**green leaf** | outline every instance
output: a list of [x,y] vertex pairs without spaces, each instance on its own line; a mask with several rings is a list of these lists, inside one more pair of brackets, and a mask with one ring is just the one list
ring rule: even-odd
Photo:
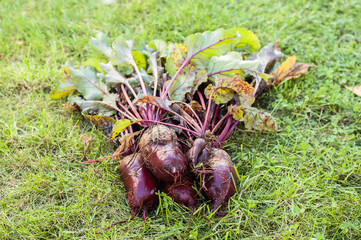
[[98,72],[102,72],[102,70],[100,66],[100,60],[95,58],[91,58],[87,60],[84,64],[85,66],[89,66],[87,65],[94,67]]
[[199,69],[203,69],[207,67],[212,56],[219,56],[230,51],[237,45],[240,40],[240,34],[227,30],[219,29],[211,32],[209,31],[193,34],[187,37],[184,43],[188,51],[187,54],[187,58],[191,58],[192,63]]
[[166,62],[165,67],[166,71],[170,74],[170,76],[176,75],[175,74],[179,68],[183,63],[186,59],[187,54],[187,50],[185,46],[182,44],[174,44],[170,46],[171,50]]
[[112,50],[109,44],[108,39],[106,35],[102,33],[98,33],[96,37],[97,38],[91,38],[91,41],[90,39],[91,44],[101,58],[106,59],[110,59],[112,52]]
[[113,139],[118,136],[121,132],[125,131],[129,126],[137,122],[139,122],[139,120],[119,119],[115,124],[114,124],[112,132],[111,139]]
[[263,58],[252,60],[243,60],[241,54],[237,52],[230,52],[224,55],[217,57],[212,57],[210,62],[207,68],[208,76],[212,77],[225,76],[233,76],[236,74],[240,74],[242,77],[246,73],[254,75],[257,75],[266,80],[268,79],[269,75],[263,73],[258,71],[257,69],[262,68],[261,64],[263,63]]
[[231,76],[237,73],[241,75],[244,75],[246,69],[253,66],[251,65],[254,63],[242,63],[244,62],[241,53],[237,52],[230,52],[225,55],[212,57],[208,65],[207,70],[208,75],[213,77],[219,75]]
[[112,57],[116,60],[113,62],[117,65],[119,65],[125,62],[131,64],[132,66],[136,65],[133,56],[133,50],[132,52],[134,41],[128,41],[123,38],[124,37],[120,37],[116,39],[112,46],[114,50],[113,55]]
[[162,40],[153,40],[149,43],[148,47],[153,49],[157,51],[158,53],[158,57],[161,58],[167,57],[168,53],[168,50],[166,42]]
[[106,64],[104,63],[100,63],[100,66],[102,70],[106,73],[105,78],[106,83],[113,87],[119,84],[127,84],[127,79],[120,74],[114,67],[112,63],[113,62],[110,62]]
[[[186,93],[191,93],[191,95],[198,89],[199,85],[207,81],[208,75],[207,77],[207,72],[204,70],[198,71],[193,65],[189,64],[183,69],[173,83],[170,89],[169,94],[169,96],[173,99],[171,100],[179,101],[183,101],[185,97]],[[166,86],[168,85],[170,81],[166,82]]]
[[77,91],[76,90],[76,87],[72,82],[70,78],[68,69],[64,69],[64,71],[63,71],[66,75],[65,77],[61,79],[58,85],[50,95],[51,98],[57,100],[67,96],[73,92]]
[[158,80],[160,76],[161,72],[162,74],[162,69],[158,66],[157,61],[157,52],[155,52],[151,54],[149,60],[150,65],[150,69],[153,74],[154,79],[156,86],[153,87],[156,88],[159,84]]
[[97,74],[94,68],[90,66],[81,66],[79,70],[74,68],[70,63],[68,63],[71,79],[73,83],[76,87],[77,91],[81,93],[86,100],[98,100],[103,98],[107,93],[107,85],[103,82],[101,80],[97,75]]
[[241,28],[234,28],[230,29],[230,31],[235,33],[238,32],[240,35],[241,36],[240,40],[236,46],[237,47],[242,47],[245,45],[249,45],[252,52],[254,52],[260,49],[261,45],[259,40],[257,36],[252,32],[248,30]]
[[84,115],[94,115],[109,116],[113,115],[116,111],[115,110],[111,105],[107,105],[107,103],[101,101],[85,100],[79,96],[70,95],[68,98],[68,103],[73,105],[74,104],[78,105],[82,111],[83,116]]
[[278,131],[277,123],[276,122],[270,114],[262,111],[256,108],[250,107],[245,107],[244,110],[243,115],[244,115],[243,119],[245,124],[246,129],[255,129],[261,131],[265,130],[268,131]]
[[119,99],[119,95],[114,93],[110,93],[112,94],[108,94],[103,97],[103,103],[108,104],[110,106],[117,108],[117,104],[116,103]]

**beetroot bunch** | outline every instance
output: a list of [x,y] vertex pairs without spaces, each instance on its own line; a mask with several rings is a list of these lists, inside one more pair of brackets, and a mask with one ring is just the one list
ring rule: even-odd
[[65,76],[50,96],[56,100],[66,96],[69,104],[79,108],[84,116],[106,132],[110,138],[118,147],[114,156],[123,156],[120,165],[120,174],[128,194],[128,201],[133,217],[141,212],[145,218],[149,210],[157,206],[157,190],[163,190],[178,203],[191,209],[197,208],[200,203],[197,197],[200,193],[210,201],[212,211],[218,211],[227,204],[237,188],[237,175],[230,156],[221,147],[239,123],[247,129],[277,131],[277,124],[270,114],[251,106],[256,99],[271,87],[283,81],[298,77],[308,69],[308,64],[296,63],[296,57],[290,57],[282,63],[278,62],[283,56],[276,42],[262,47],[256,35],[250,31],[240,28],[231,28],[193,34],[187,37],[183,43],[167,43],[161,40],[155,40],[144,46],[134,46],[134,42],[120,37],[111,42],[102,32],[90,40],[96,54],[94,58],[90,58],[77,69],[67,62],[64,72]]

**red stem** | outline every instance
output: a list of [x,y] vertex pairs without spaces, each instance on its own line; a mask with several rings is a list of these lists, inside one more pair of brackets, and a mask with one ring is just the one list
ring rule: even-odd
[[224,117],[223,116],[212,130],[212,134],[214,134],[218,128],[229,115],[228,112]]
[[197,89],[197,93],[200,99],[201,103],[202,106],[205,111],[206,109],[206,107],[204,99],[202,93],[198,90]]
[[212,127],[213,127],[217,118],[217,116],[219,111],[220,105],[217,105],[216,108],[216,110],[213,116]]
[[121,84],[121,88],[125,98],[130,107],[137,118],[141,118],[141,117],[137,111],[135,107],[129,97],[123,84],[122,86]]
[[229,116],[227,121],[226,125],[221,133],[218,137],[216,141],[215,141],[213,145],[215,145],[215,146],[219,145],[223,142],[222,140],[224,137],[228,132],[232,122],[232,116]]

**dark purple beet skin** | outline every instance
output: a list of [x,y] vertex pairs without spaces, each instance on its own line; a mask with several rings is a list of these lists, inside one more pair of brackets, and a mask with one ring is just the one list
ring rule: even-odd
[[147,169],[141,156],[139,153],[130,155],[122,159],[119,170],[121,178],[122,179],[126,189],[128,197],[128,203],[133,217],[139,213],[143,213],[143,218],[146,218],[149,210],[157,206],[158,198],[156,194],[157,186],[157,182],[155,178],[149,170]]
[[[204,170],[201,170],[201,174],[203,178],[203,193],[207,199],[211,200],[212,204],[211,210],[214,211],[220,207],[221,208],[227,204],[229,199],[233,196],[236,191],[237,176],[235,171],[234,166],[228,154],[223,150],[214,148],[209,151],[209,157],[202,159],[204,164]],[[203,153],[207,156],[207,149],[203,149]]]
[[173,130],[165,126],[161,125],[155,125],[146,130],[140,140],[139,145],[141,153],[148,167],[157,179],[168,182],[173,182],[187,171],[188,167],[188,160],[179,148],[178,138]]
[[169,182],[165,183],[165,191],[167,195],[171,197],[174,201],[181,205],[185,206],[190,209],[193,210],[199,206],[199,203],[197,197],[196,199],[197,194],[196,190],[193,188],[194,184],[194,183],[190,177],[186,177],[188,178],[184,178],[177,182]]
[[202,138],[198,138],[194,140],[193,147],[188,150],[187,154],[186,154],[192,164],[192,167],[195,168],[195,167],[202,152],[202,151],[206,146],[206,141]]

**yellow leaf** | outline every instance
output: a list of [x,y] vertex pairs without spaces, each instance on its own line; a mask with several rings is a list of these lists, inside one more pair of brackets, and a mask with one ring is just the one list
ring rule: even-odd
[[72,82],[70,78],[69,72],[67,68],[66,67],[63,71],[63,75],[64,73],[65,75],[60,81],[58,85],[50,95],[51,98],[57,100],[67,96],[73,92],[77,91],[75,86]]
[[282,63],[275,71],[271,73],[272,77],[270,80],[272,85],[276,85],[285,80],[292,79],[300,77],[302,73],[304,73],[308,72],[308,69],[310,65],[303,63],[296,63],[296,56],[292,56],[287,58],[287,60]]
[[361,96],[361,85],[353,87],[345,86],[348,90],[349,90],[353,92],[355,94],[359,96]]
[[136,64],[139,69],[142,69],[146,70],[147,64],[147,60],[145,56],[142,52],[138,51],[132,51],[132,53],[134,60]]
[[113,139],[118,136],[121,132],[125,131],[129,126],[139,121],[140,120],[134,120],[122,119],[120,120],[119,120],[114,124],[112,132],[111,139]]

